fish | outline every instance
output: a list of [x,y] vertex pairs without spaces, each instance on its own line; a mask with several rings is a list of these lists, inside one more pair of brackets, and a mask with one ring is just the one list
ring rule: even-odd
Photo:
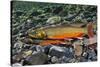
[[32,30],[32,31],[28,33],[28,36],[34,39],[41,39],[43,40],[39,43],[42,45],[57,44],[65,43],[66,40],[69,40],[77,38],[77,39],[81,39],[86,35],[88,35],[89,38],[93,38],[94,36],[93,30],[95,26],[92,22],[87,23],[89,24],[77,24],[63,25],[55,26],[51,27],[53,26],[39,28],[35,30]]

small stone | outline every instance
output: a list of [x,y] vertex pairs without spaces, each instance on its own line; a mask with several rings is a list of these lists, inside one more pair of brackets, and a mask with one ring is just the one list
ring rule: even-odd
[[89,49],[88,52],[88,60],[95,61],[97,60],[97,57],[95,51],[93,49]]
[[12,57],[11,60],[12,58],[12,63],[17,63],[23,58],[22,54],[19,53],[19,54],[12,56]]
[[64,56],[65,51],[62,47],[56,46],[52,46],[49,51],[49,55],[51,56],[55,56],[59,58],[60,57]]
[[28,56],[32,55],[32,50],[27,50],[29,51],[24,51],[23,53],[23,57],[26,58]]
[[85,52],[81,55],[86,58],[87,57],[87,53]]
[[44,50],[42,46],[38,45],[37,44],[36,51],[40,52],[44,52]]
[[13,65],[12,63],[12,67],[22,67],[22,64],[18,63],[14,63]]
[[35,51],[36,51],[36,45],[32,45],[34,46],[30,47],[30,50]]
[[52,24],[57,23],[61,21],[61,17],[57,16],[52,16],[54,17],[50,17],[46,22],[49,24]]
[[21,50],[23,46],[23,43],[20,41],[19,41],[15,43],[13,47],[13,48],[15,52],[15,53],[19,53]]
[[55,56],[54,55],[51,59],[52,64],[53,63],[57,63],[59,59]]
[[74,58],[72,59],[71,59],[67,62],[71,63],[75,63],[76,60]]
[[62,63],[68,63],[68,62],[70,58],[65,57],[67,56],[62,56],[64,57],[59,58],[59,62]]
[[71,47],[67,47],[66,49],[65,56],[68,58],[73,58],[74,56],[74,49]]
[[30,50],[40,52],[44,52],[44,50],[42,46],[38,45],[35,45],[31,47]]
[[23,49],[30,49],[31,47],[32,46],[28,44],[24,44]]

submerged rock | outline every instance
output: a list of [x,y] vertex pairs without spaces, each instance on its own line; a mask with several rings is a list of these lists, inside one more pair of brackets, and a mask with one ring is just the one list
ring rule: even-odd
[[59,16],[54,16],[52,17],[50,17],[47,21],[46,20],[47,24],[52,24],[61,22],[61,17]]
[[49,51],[52,46],[53,45],[50,45],[42,47],[44,48],[44,52],[45,54],[49,54]]
[[60,57],[64,56],[65,51],[62,47],[56,46],[52,46],[49,51],[49,55],[51,56],[55,56],[59,58]]
[[71,59],[66,57],[67,56],[62,56],[64,57],[59,58],[59,63],[69,63],[67,62]]
[[54,56],[51,58],[51,62],[54,63],[58,63],[59,60],[60,59],[55,56]]
[[32,55],[33,51],[31,50],[26,50],[28,51],[23,51],[23,57],[25,58],[31,55]]
[[13,65],[12,63],[12,67],[22,67],[22,64],[18,63],[14,63]]
[[44,52],[44,50],[42,46],[38,45],[34,45],[29,49],[32,50],[34,53],[34,51],[39,52]]
[[42,52],[37,52],[39,53],[34,53],[34,54],[26,58],[23,64],[26,65],[38,65],[46,63],[48,59],[48,56]]
[[60,58],[64,56],[68,57],[69,58],[73,58],[74,57],[74,53],[72,48],[61,47],[57,46],[52,46],[49,51],[49,55],[51,56],[55,56],[59,58]]
[[31,47],[31,45],[29,44],[24,44],[23,49],[30,49]]
[[21,41],[19,41],[15,43],[13,47],[14,48],[22,48],[23,44]]
[[13,47],[12,52],[13,55],[18,53],[21,52],[23,45],[24,44],[20,41],[19,41],[15,43]]
[[88,50],[87,54],[88,52],[88,60],[95,61],[97,60],[97,57],[95,51],[93,49],[89,49],[91,50]]
[[23,57],[22,56],[21,54],[19,54],[12,56],[11,60],[12,58],[11,62],[14,63],[19,63]]

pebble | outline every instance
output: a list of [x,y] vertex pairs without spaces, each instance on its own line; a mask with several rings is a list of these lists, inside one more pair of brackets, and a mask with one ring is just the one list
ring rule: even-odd
[[12,67],[22,67],[22,64],[18,63],[14,63],[13,65],[12,63]]
[[14,50],[13,53],[17,53],[21,52],[23,45],[24,44],[20,41],[19,41],[15,43],[13,47]]
[[24,51],[23,53],[23,57],[26,58],[28,56],[32,55],[32,50],[27,50],[29,51]]
[[97,58],[95,51],[93,49],[89,49],[91,50],[88,50],[88,60],[94,61],[98,59]]
[[60,60],[55,56],[54,55],[51,59],[52,64],[53,63],[56,63]]

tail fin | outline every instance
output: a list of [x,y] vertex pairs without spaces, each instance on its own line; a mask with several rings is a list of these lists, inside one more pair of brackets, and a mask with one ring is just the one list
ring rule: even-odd
[[87,30],[89,38],[93,38],[94,37],[93,28],[93,23],[91,22],[89,22],[87,26]]

